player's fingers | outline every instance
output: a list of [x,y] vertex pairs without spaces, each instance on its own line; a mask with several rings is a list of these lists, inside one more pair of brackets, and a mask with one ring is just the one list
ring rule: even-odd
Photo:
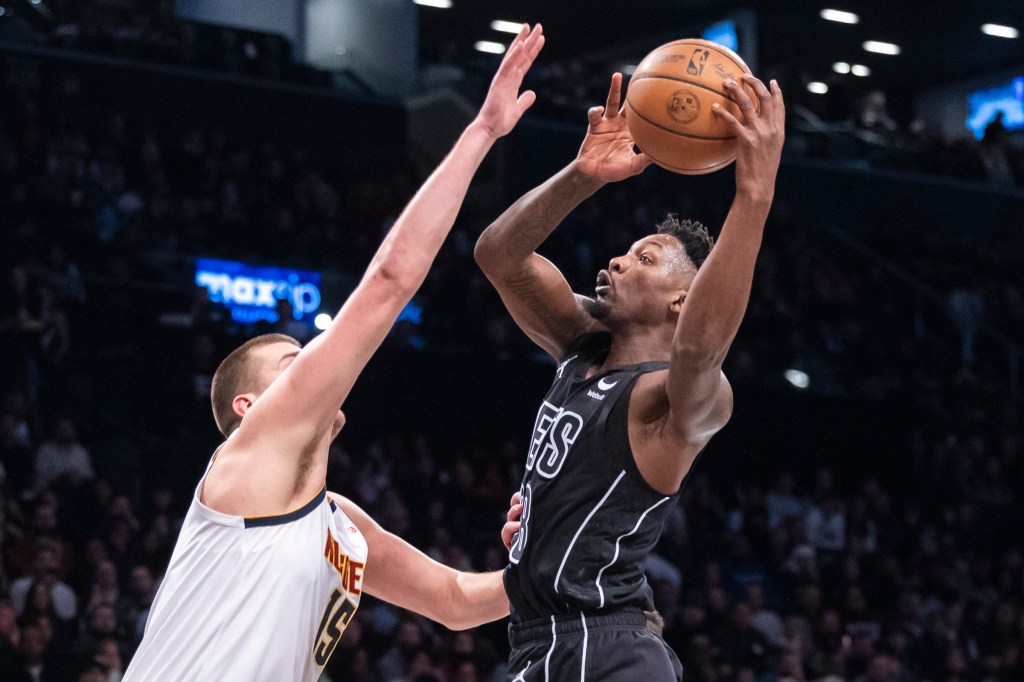
[[745,117],[746,112],[754,111],[754,102],[751,101],[751,97],[746,92],[738,83],[730,78],[726,78],[722,85],[728,92]]
[[521,492],[517,490],[512,496],[510,500],[510,506],[518,504],[522,502],[522,496]]
[[605,117],[610,119],[618,115],[620,107],[621,87],[622,77],[621,73],[616,72],[612,76],[605,107]]
[[509,522],[504,525],[501,534],[502,541],[506,549],[507,550],[511,550],[513,540],[515,535],[519,530],[521,524],[517,522]]
[[738,131],[744,130],[743,124],[734,116],[718,103],[717,102],[712,105],[712,113],[722,119],[728,125]]
[[785,106],[783,94],[777,80],[773,79],[770,82],[773,106],[779,111],[785,112]]
[[531,61],[538,55],[545,42],[545,37],[543,34],[543,28],[538,22],[531,32],[526,42],[526,52]]
[[531,30],[528,36],[523,40],[515,44],[521,46],[515,57],[515,63],[525,71],[529,66],[539,50],[538,43],[544,38],[541,34]]
[[522,52],[523,46],[521,42],[515,42],[508,48],[496,73],[496,77],[506,77],[514,71],[517,65],[518,59]]
[[521,115],[533,105],[536,100],[536,95],[534,91],[528,90],[522,93],[517,100],[518,107]]
[[518,521],[522,513],[523,509],[523,504],[513,504],[510,508],[506,515],[507,521],[511,522]]
[[510,46],[523,41],[529,37],[532,31],[532,30],[528,22],[524,22],[520,28],[517,34],[510,44]]
[[760,101],[760,112],[766,112],[771,108],[772,94],[760,79],[756,78],[751,74],[744,74],[742,78],[744,83],[753,89],[755,94]]
[[602,116],[605,108],[600,106],[596,106],[589,109],[588,114],[588,121],[591,126],[598,126],[602,120]]

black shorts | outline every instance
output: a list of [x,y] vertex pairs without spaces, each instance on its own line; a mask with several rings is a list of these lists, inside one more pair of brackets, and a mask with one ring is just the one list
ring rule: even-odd
[[512,648],[505,682],[638,682],[682,682],[682,667],[674,652],[665,644],[654,621],[638,609],[623,609],[610,612],[606,611],[571,615],[551,616],[549,620],[535,620],[509,626],[509,638]]

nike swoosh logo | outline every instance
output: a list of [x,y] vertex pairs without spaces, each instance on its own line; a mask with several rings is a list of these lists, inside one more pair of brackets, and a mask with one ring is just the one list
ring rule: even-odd
[[601,379],[598,383],[598,388],[603,391],[609,390],[618,384],[618,380],[609,382],[605,379]]

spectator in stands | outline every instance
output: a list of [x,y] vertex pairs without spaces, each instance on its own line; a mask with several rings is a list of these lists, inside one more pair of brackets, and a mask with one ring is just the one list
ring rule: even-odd
[[29,597],[34,585],[40,585],[37,589],[48,590],[54,612],[61,621],[70,621],[77,616],[77,596],[70,586],[58,579],[61,572],[57,551],[49,547],[41,547],[36,553],[31,574],[17,579],[11,584],[10,595],[17,613],[21,616],[29,605]]
[[73,675],[65,657],[59,652],[46,651],[50,642],[43,628],[36,625],[29,625],[22,628],[21,635],[16,655],[11,658],[0,672],[0,678],[7,682],[66,682]]
[[19,264],[8,270],[4,289],[0,290],[0,380],[26,396],[30,405],[34,405],[38,399],[40,387],[40,363],[41,337],[44,325],[41,313],[41,300],[38,285],[30,279],[28,268]]
[[95,478],[91,457],[87,449],[79,442],[75,423],[70,417],[64,416],[58,419],[51,438],[43,443],[36,452],[35,458],[36,476],[36,485],[39,490],[55,484],[64,484],[76,487]]

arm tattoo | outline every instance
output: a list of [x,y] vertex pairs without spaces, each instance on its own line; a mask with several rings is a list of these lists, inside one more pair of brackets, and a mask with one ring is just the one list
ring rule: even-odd
[[549,330],[558,328],[558,317],[547,303],[539,289],[541,281],[540,271],[535,267],[528,267],[515,274],[507,277],[504,280],[508,293],[524,303],[543,325]]
[[506,242],[506,254],[514,260],[521,260],[536,250],[550,235],[562,220],[584,199],[592,194],[597,188],[589,185],[580,185],[577,180],[563,172],[555,176],[545,184],[535,189],[514,205],[507,211],[508,221],[504,226],[503,232],[508,235]]

